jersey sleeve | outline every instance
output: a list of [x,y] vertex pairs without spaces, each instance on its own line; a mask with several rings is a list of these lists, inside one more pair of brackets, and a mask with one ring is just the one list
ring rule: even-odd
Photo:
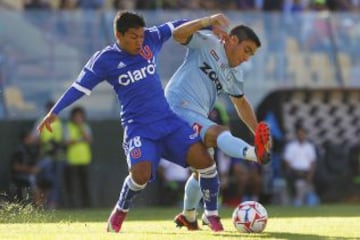
[[172,35],[173,30],[178,26],[188,21],[189,20],[184,19],[180,19],[182,20],[179,20],[167,22],[161,25],[152,27],[148,29],[149,32],[152,37],[153,41],[158,43],[160,47],[161,47],[163,43],[167,41]]
[[85,94],[90,95],[93,88],[105,79],[105,71],[104,65],[102,61],[100,52],[96,52],[90,59],[83,68],[74,83],[71,85],[57,102],[52,109],[51,112],[58,114],[65,108],[79,99]]
[[90,95],[93,88],[101,82],[106,78],[106,69],[104,60],[103,55],[101,52],[96,52],[89,60],[85,65],[75,81],[72,86],[87,95]]
[[207,30],[202,30],[195,32],[192,36],[190,40],[187,44],[186,46],[189,48],[199,48],[203,47],[210,46],[212,42],[211,37],[211,31]]

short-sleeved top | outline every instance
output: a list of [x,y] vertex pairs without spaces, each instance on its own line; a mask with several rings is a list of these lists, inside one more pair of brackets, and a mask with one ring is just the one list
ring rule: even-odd
[[223,44],[210,30],[202,30],[193,34],[192,38],[187,45],[188,48],[185,60],[172,77],[167,85],[165,89],[165,94],[171,106],[178,106],[183,107],[207,116],[214,106],[218,95],[222,93],[237,97],[244,95],[243,84],[243,74],[242,67],[238,66],[233,68],[229,67],[228,61]]
[[[174,28],[187,20],[179,20],[148,28],[144,30],[144,41],[142,49],[138,55],[132,55],[124,51],[115,43],[106,47],[102,50],[95,53],[83,68],[77,79],[71,86],[88,95],[96,85],[103,81],[107,81],[112,87],[116,93],[121,105],[121,121],[126,131],[141,131],[143,137],[150,126],[156,126],[160,122],[175,115],[171,110],[165,98],[157,67],[158,54],[162,46],[171,36]],[[148,135],[153,135],[157,131],[151,131]]]
[[302,171],[306,171],[310,170],[311,165],[316,159],[316,152],[315,148],[313,144],[307,141],[301,143],[295,140],[288,143],[285,148],[284,154],[284,158],[286,162],[290,165],[290,167],[296,170]]

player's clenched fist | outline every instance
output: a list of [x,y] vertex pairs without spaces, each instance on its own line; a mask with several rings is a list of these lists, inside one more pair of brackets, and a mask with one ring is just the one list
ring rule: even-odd
[[212,16],[202,18],[201,22],[202,26],[206,27],[211,26],[214,33],[216,35],[222,40],[224,41],[228,39],[228,33],[230,21],[229,20],[226,16],[220,13],[219,14],[211,15]]
[[227,31],[230,23],[227,17],[221,13],[216,14],[200,18],[187,22],[178,26],[173,32],[173,36],[176,41],[182,44],[187,44],[191,38],[192,35],[199,30],[206,28],[211,27],[215,34],[222,40],[226,40],[227,36]]
[[208,26],[210,25],[213,26],[219,26],[225,28],[227,28],[229,26],[230,22],[228,18],[223,14],[222,13],[218,13],[219,14],[210,15],[212,16],[208,17],[207,16],[208,20],[206,20],[206,17],[204,21],[209,21]]
[[57,119],[57,115],[53,113],[48,113],[39,124],[37,127],[37,130],[40,132],[42,132],[44,128],[44,127],[51,132],[52,132],[52,129],[51,124]]

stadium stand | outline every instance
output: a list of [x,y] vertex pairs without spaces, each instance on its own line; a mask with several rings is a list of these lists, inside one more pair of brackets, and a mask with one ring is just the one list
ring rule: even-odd
[[5,101],[7,106],[11,113],[15,115],[19,114],[23,112],[34,111],[35,107],[34,103],[25,100],[22,93],[20,89],[15,86],[7,86],[4,90]]
[[360,100],[360,89],[341,89],[337,88],[317,89],[286,89],[275,91],[268,95],[259,106],[259,115],[261,119],[266,118],[267,114],[272,113],[276,116],[276,120],[279,124],[279,129],[284,135],[284,140],[294,138],[293,126],[300,121],[308,131],[308,138],[314,142],[318,149],[319,158],[316,176],[316,185],[321,198],[325,201],[330,201],[341,200],[347,198],[352,189],[350,170],[348,159],[349,159],[349,150],[358,143],[360,136],[360,108],[358,104]]

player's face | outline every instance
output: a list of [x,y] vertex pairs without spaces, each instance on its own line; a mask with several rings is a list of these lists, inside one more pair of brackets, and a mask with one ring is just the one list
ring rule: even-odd
[[245,40],[241,42],[239,42],[239,40],[236,36],[232,36],[228,44],[227,50],[227,54],[229,62],[230,67],[235,67],[239,65],[244,62],[248,61],[255,53],[258,47],[257,47],[256,43],[250,40]]
[[127,52],[132,55],[137,55],[140,51],[142,48],[143,43],[144,39],[144,28],[140,27],[141,28],[129,28],[124,34],[117,32],[116,35],[119,44],[121,49]]

